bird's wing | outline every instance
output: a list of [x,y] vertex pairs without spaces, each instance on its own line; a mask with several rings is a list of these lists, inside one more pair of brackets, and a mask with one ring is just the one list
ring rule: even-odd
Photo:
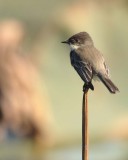
[[109,77],[109,70],[107,66],[104,58],[102,53],[94,47],[85,47],[84,50],[85,53],[89,53],[87,54],[86,54],[83,56],[87,59],[89,60],[87,61],[91,61],[91,65],[93,69],[92,69],[95,74],[95,75],[102,74],[108,77]]
[[71,51],[70,54],[71,63],[72,65],[75,69],[79,75],[85,83],[91,82],[92,78],[92,69],[91,65],[87,62],[86,61],[82,61],[81,57],[74,51]]

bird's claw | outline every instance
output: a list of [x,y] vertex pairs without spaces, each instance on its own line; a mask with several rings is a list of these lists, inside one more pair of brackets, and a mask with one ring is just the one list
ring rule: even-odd
[[83,87],[83,92],[86,93],[88,92],[89,88],[90,87],[86,84],[84,84]]

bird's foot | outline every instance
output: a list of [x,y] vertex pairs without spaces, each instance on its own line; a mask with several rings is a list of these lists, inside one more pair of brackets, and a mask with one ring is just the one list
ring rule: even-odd
[[89,85],[85,84],[83,86],[83,92],[86,93],[87,93],[89,89]]

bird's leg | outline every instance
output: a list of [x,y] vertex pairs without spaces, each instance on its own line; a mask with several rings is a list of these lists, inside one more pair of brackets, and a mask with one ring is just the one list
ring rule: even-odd
[[83,92],[86,94],[87,93],[89,89],[89,85],[84,83],[83,88]]

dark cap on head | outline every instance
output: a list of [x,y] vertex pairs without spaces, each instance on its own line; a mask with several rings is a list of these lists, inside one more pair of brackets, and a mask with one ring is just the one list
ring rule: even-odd
[[73,44],[81,45],[83,44],[87,45],[86,44],[90,45],[88,44],[92,45],[93,43],[92,39],[88,33],[86,32],[82,32],[78,33],[69,38],[67,41],[62,42],[62,43]]

